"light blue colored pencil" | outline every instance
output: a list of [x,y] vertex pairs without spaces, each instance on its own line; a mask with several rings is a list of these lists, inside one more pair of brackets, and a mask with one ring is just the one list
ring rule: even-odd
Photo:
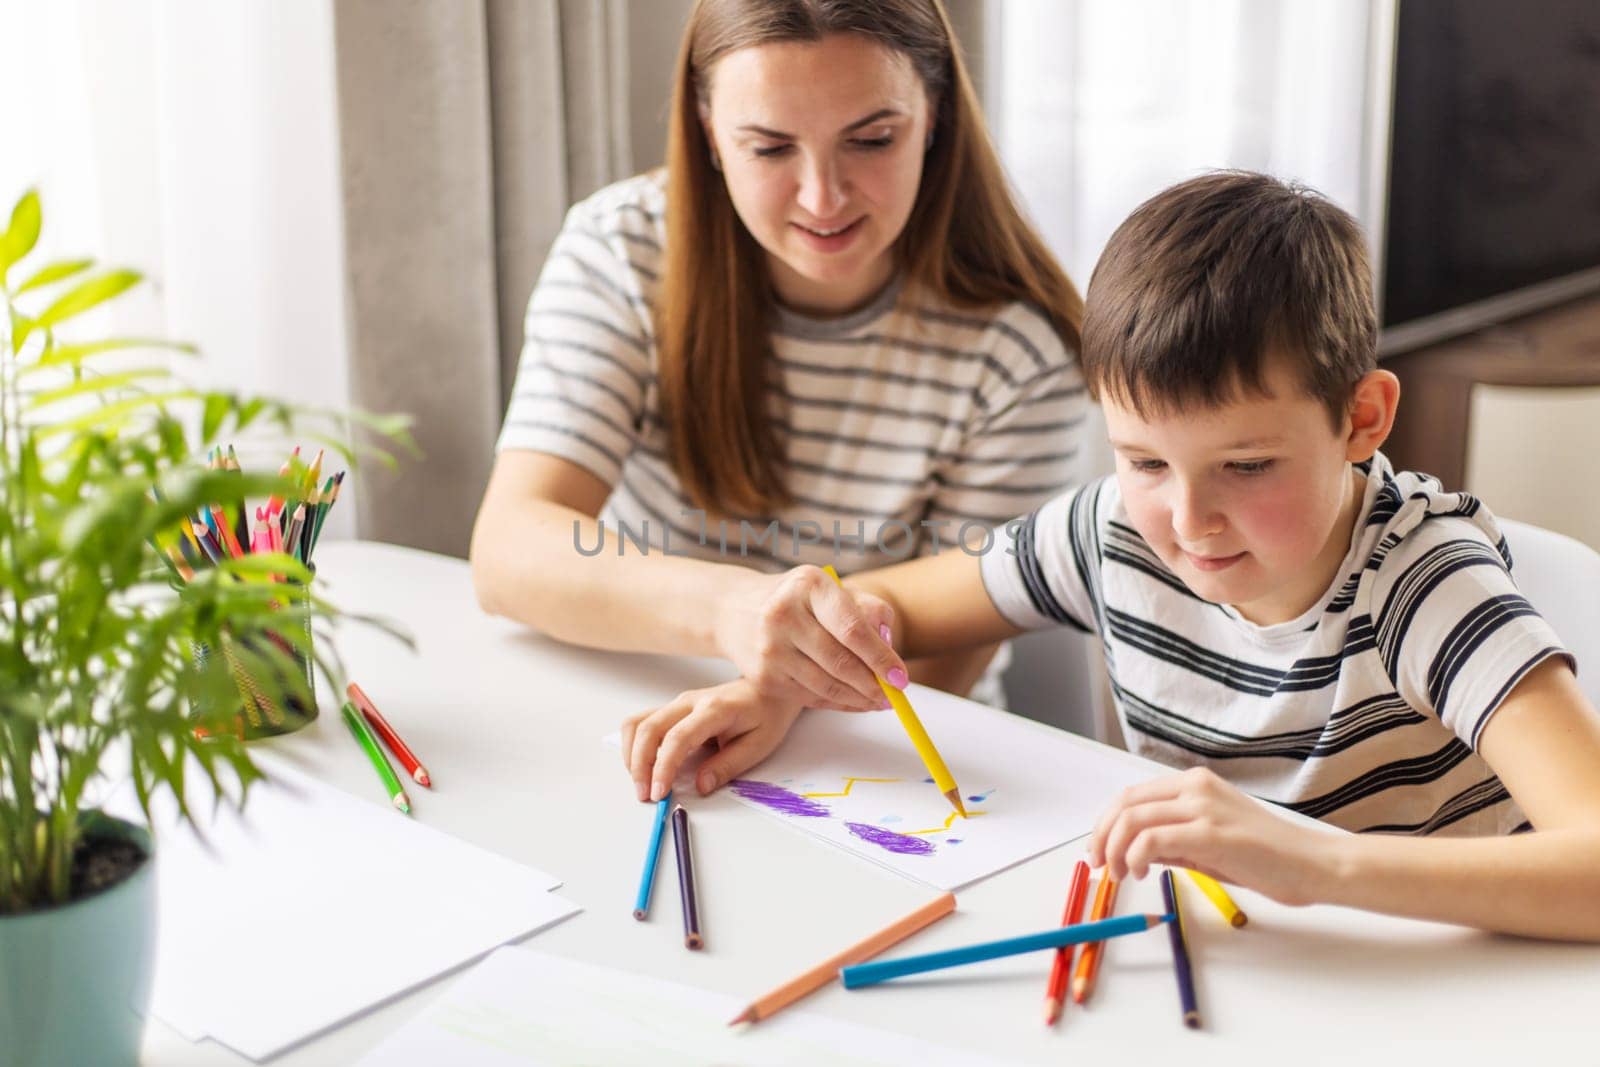
[[845,988],[854,989],[899,977],[1023,953],[1048,950],[1140,932],[1171,920],[1171,915],[1137,914],[1055,928],[1043,932],[904,958],[870,962],[842,968],[840,973]]
[[671,791],[658,802],[633,914],[634,918],[643,921],[648,912],[663,832],[672,800]]

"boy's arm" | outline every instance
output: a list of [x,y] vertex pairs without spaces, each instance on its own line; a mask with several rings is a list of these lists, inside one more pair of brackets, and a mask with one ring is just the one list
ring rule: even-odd
[[911,681],[966,697],[972,688],[984,675],[1000,646],[995,643],[967,650],[917,659],[907,659],[907,667]]
[[872,593],[887,601],[895,611],[895,647],[903,652],[912,681],[964,696],[983,674],[999,647],[997,642],[1021,632],[998,615],[983,586],[978,558],[954,548],[940,554],[854,576],[845,582],[848,587]]
[[[1109,480],[1104,479],[1049,501],[1036,512],[1006,524],[985,540],[982,551],[956,544],[937,555],[851,577],[846,585],[881,598],[894,610],[895,648],[918,663],[910,664],[913,679],[954,692],[964,692],[981,675],[998,642],[1020,634],[1027,626],[1069,623],[1086,630],[1094,614],[1092,596],[1080,577],[1094,567],[1097,541],[1090,530]],[[996,607],[997,602],[1009,604],[1009,616]]]
[[1600,717],[1582,695],[1566,662],[1553,656],[1525,675],[1499,707],[1480,737],[1480,751],[1536,827],[1533,832],[1505,837],[1419,838],[1377,834],[1337,835],[1293,823],[1246,796],[1208,770],[1196,769],[1131,787],[1102,818],[1088,845],[1091,862],[1105,864],[1113,877],[1143,877],[1154,863],[1192,867],[1291,904],[1328,903],[1533,937],[1600,941],[1600,786]]
[[1368,835],[1344,841],[1331,902],[1538,937],[1600,940],[1600,798],[1600,715],[1588,704],[1566,662],[1553,656],[1524,677],[1492,716],[1479,739],[1479,751],[1533,824],[1534,832],[1498,838],[1416,840]]
[[847,588],[862,590],[880,597],[893,608],[893,647],[907,658],[926,658],[991,645],[1024,632],[1006,620],[995,607],[983,583],[979,556],[953,548],[939,554],[852,576],[845,581]]

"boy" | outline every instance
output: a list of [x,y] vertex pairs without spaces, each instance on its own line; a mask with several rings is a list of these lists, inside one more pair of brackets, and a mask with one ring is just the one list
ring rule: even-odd
[[[1318,196],[1262,175],[1220,172],[1182,183],[1145,202],[1113,235],[1090,283],[1083,335],[1084,378],[1103,407],[1118,471],[1010,524],[987,555],[953,552],[867,575],[853,586],[882,598],[895,613],[900,653],[920,657],[1058,623],[1098,632],[1129,749],[1186,771],[1128,789],[1103,816],[1089,841],[1090,860],[1116,877],[1143,877],[1154,862],[1193,867],[1289,903],[1329,902],[1540,937],[1600,939],[1600,720],[1576,686],[1572,656],[1517,591],[1496,522],[1477,501],[1417,474],[1393,473],[1378,449],[1393,424],[1400,387],[1393,374],[1376,368],[1376,324],[1363,236],[1351,217]],[[743,681],[693,695],[626,725],[625,759],[659,779],[692,746],[716,736],[728,746],[709,764],[714,786],[766,753],[795,717]],[[1246,792],[1359,833],[1334,838],[1280,818]],[[845,627],[833,612],[823,624],[839,636]],[[863,596],[862,618],[882,609]]]

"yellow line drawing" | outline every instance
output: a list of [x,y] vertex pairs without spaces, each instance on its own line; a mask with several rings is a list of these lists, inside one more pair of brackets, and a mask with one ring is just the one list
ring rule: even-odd
[[849,795],[855,782],[890,783],[901,781],[897,778],[847,777],[845,781],[845,786],[843,792],[809,792],[800,795],[808,798],[827,797],[841,797]]
[[[954,820],[958,817],[958,813],[952,811],[942,826],[921,830],[896,831],[911,836],[944,832],[949,830]],[[976,817],[987,813],[975,810],[967,813],[967,817]]]

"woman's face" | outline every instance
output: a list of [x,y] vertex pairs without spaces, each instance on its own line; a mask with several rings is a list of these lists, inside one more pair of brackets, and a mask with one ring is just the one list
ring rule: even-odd
[[827,314],[847,311],[865,302],[885,285],[894,271],[892,248],[912,210],[920,183],[931,110],[923,84],[906,57],[858,35],[840,33],[813,43],[791,42],[753,46],[727,54],[711,70],[709,98],[701,116],[738,216],[766,253],[779,300],[798,310]]

